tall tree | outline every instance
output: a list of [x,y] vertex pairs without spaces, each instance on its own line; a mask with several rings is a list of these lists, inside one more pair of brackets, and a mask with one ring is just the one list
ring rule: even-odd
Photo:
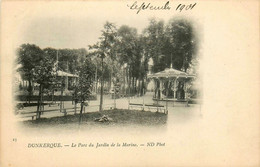
[[104,60],[106,57],[107,56],[112,60],[114,61],[116,58],[116,50],[115,43],[117,35],[117,32],[116,27],[113,23],[107,22],[106,22],[102,31],[102,34],[100,38],[100,42],[92,46],[89,46],[89,50],[90,49],[94,50],[95,54],[99,56],[101,59],[101,83],[100,102],[100,109],[98,110],[102,111],[103,103],[103,93],[104,81],[103,79],[104,73],[103,74],[104,69]]
[[78,101],[81,105],[79,122],[83,121],[82,120],[82,116],[84,104],[85,100],[86,100],[90,97],[92,90],[94,78],[95,69],[95,65],[92,63],[90,58],[87,58],[82,65],[78,67],[78,70],[79,80],[75,90],[75,94],[74,95]]
[[41,110],[43,109],[43,103],[42,105],[43,99],[43,95],[44,89],[49,90],[51,89],[49,89],[54,83],[55,85],[55,78],[56,72],[53,65],[54,63],[54,61],[49,59],[44,59],[46,60],[41,60],[38,65],[34,66],[32,69],[32,77],[33,81],[39,84],[39,93],[37,109],[37,119],[39,119],[41,114]]
[[39,65],[39,61],[40,63],[44,58],[44,52],[37,46],[33,44],[23,44],[18,48],[17,53],[18,57],[17,59],[17,63],[21,65],[19,69],[18,70],[23,80],[28,80],[29,84],[28,89],[29,94],[28,99],[30,104],[30,98],[33,94],[33,74],[32,70],[35,66]]
[[170,46],[168,47],[172,50],[171,51],[173,58],[173,66],[177,69],[182,70],[186,72],[187,70],[190,66],[192,62],[193,57],[196,55],[197,50],[197,42],[194,30],[192,23],[189,20],[185,19],[179,19],[181,18],[176,19],[174,18],[169,21],[166,31],[167,37],[168,35]]
[[143,33],[143,42],[145,51],[148,57],[153,59],[154,65],[152,71],[155,72],[161,71],[165,69],[165,65],[166,67],[168,64],[166,60],[165,62],[166,57],[165,52],[165,45],[167,40],[167,36],[165,34],[165,28],[164,21],[162,20],[158,20],[154,18],[151,18],[149,24],[144,30]]
[[131,89],[129,93],[136,93],[136,86],[137,80],[141,78],[142,77],[141,64],[141,60],[143,56],[142,49],[142,41],[141,41],[139,36],[137,33],[137,29],[124,25],[118,29],[117,47],[118,55],[119,56],[118,60],[122,65],[126,63],[128,67],[128,76],[127,74],[128,89]]
[[142,35],[144,40],[145,51],[148,55],[148,57],[153,59],[154,65],[152,70],[155,72],[161,71],[168,67],[172,64],[174,68],[185,71],[185,73],[190,66],[193,58],[196,53],[197,43],[192,22],[186,19],[174,18],[170,19],[166,27],[163,20],[158,20],[154,18],[151,19],[149,24],[144,30]]
[[75,74],[78,65],[82,65],[83,62],[87,54],[87,53],[86,49],[58,49],[50,48],[51,47],[43,49],[44,53],[46,53],[46,55],[52,59],[59,60],[59,65],[58,63],[59,69],[60,70],[64,71]]

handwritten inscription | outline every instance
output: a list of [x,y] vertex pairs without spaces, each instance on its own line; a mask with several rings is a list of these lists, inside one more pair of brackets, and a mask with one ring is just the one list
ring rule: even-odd
[[[136,1],[131,4],[127,4],[127,7],[131,10],[135,10],[136,12],[136,14],[138,14],[142,11],[149,10],[170,10],[171,8],[170,2],[168,1],[165,3],[161,5],[155,5],[151,3],[145,2],[138,2]],[[195,7],[197,3],[193,3],[189,4],[178,4],[176,8],[175,7],[175,11],[179,11],[179,12],[191,10]]]
[[168,0],[165,4],[161,5],[154,5],[150,3],[143,2],[142,4],[138,4],[138,3],[136,0],[134,3],[130,5],[128,4],[127,6],[132,10],[137,10],[137,15],[140,11],[145,10],[169,10],[171,9],[170,4],[170,3]]
[[196,3],[187,5],[183,4],[179,4],[176,9],[177,11],[182,12],[182,10],[192,10],[196,5]]

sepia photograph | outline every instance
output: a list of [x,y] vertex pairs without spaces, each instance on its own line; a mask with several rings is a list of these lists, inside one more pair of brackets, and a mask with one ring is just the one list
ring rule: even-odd
[[[30,126],[41,128],[72,129],[87,132],[85,128],[95,128],[129,126],[130,130],[138,130],[146,126],[153,127],[155,131],[160,126],[170,126],[187,119],[197,120],[202,116],[201,109],[202,83],[200,79],[198,50],[200,45],[200,38],[195,25],[189,18],[181,17],[173,17],[167,20],[156,18],[149,18],[143,21],[148,23],[142,30],[117,22],[116,23],[105,21],[100,29],[94,29],[78,31],[73,26],[56,34],[58,26],[61,30],[63,25],[67,25],[65,18],[63,23],[59,25],[60,19],[44,20],[36,20],[30,28],[26,30],[31,37],[25,37],[29,41],[20,45],[16,51],[17,55],[15,67],[16,71],[14,86],[15,114],[20,123],[31,133]],[[76,38],[81,32],[87,38],[77,45],[84,47],[88,41],[87,48],[68,48],[72,40],[82,40]],[[95,43],[91,44],[87,37],[93,33],[97,34]],[[53,48],[51,39],[55,38],[55,45],[64,46],[64,48]],[[42,35],[38,34],[43,25],[48,27],[47,31],[43,30]],[[46,44],[46,48],[40,48],[37,44]],[[88,24],[95,26],[95,21]],[[36,43],[28,43],[32,41]]]
[[259,1],[240,2],[230,1],[76,1],[13,1],[3,0],[1,4],[1,134],[0,160],[2,166],[207,166],[260,166],[259,97],[259,23]]

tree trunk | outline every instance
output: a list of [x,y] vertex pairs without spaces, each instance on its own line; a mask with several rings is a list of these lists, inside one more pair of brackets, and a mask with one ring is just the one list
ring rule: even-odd
[[143,96],[143,80],[139,79],[139,95],[142,96]]
[[137,92],[136,85],[137,81],[136,77],[133,77],[133,84],[134,92],[135,96]]
[[140,96],[143,96],[143,80],[142,79],[138,79],[140,80],[140,86],[139,84],[140,90]]
[[28,103],[30,104],[31,97],[33,93],[32,85],[32,81],[30,79],[29,81],[29,85],[27,89],[28,91]]
[[102,57],[101,64],[101,87],[100,98],[100,102],[99,111],[102,111],[103,103],[103,81],[104,83],[103,78],[103,59]]
[[132,94],[136,93],[134,91],[134,77],[132,77],[131,80],[131,94]]
[[53,105],[54,101],[54,91],[55,91],[53,87],[52,90],[52,96],[51,94],[52,98],[51,96],[52,102]]
[[42,94],[42,84],[40,84],[39,91],[38,101],[37,108],[37,115],[36,119],[40,119],[41,112],[41,108]]
[[126,83],[127,87],[126,93],[128,97],[130,94],[130,84],[129,73],[127,73]]
[[112,82],[112,74],[110,74],[108,84],[107,83],[108,89],[106,90],[110,91],[111,90]]
[[61,86],[61,90],[60,101],[60,112],[62,112],[63,104],[63,99],[62,101],[63,95],[63,86]]
[[143,89],[142,94],[144,96],[146,92],[145,82],[143,77],[142,80],[142,91]]
[[[43,90],[43,86],[41,86],[41,94],[40,98],[41,96],[40,103],[40,110],[43,111],[44,111],[44,106],[43,103],[44,105],[43,101],[44,103],[43,98],[43,93],[44,95]],[[43,114],[42,112],[41,114]]]
[[82,117],[83,109],[84,102],[81,102],[81,106],[79,120],[79,125],[82,121]]
[[76,106],[77,104],[74,100],[74,113],[76,116]]

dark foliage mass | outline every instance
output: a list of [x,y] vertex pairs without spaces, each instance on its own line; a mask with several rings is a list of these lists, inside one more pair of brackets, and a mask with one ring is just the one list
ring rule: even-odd
[[[126,82],[128,86],[128,91],[134,94],[137,93],[141,94],[144,81],[146,78],[149,68],[148,61],[153,60],[151,72],[158,72],[170,67],[171,63],[175,69],[187,72],[189,68],[194,68],[196,60],[197,48],[198,43],[192,22],[185,19],[177,19],[173,18],[166,24],[163,20],[151,19],[148,26],[144,29],[142,33],[138,34],[136,28],[131,27],[124,25],[118,28],[112,23],[107,22],[104,26],[101,37],[96,44],[89,46],[90,51],[89,55],[98,62],[98,58],[102,55],[106,63],[104,64],[105,72],[104,79],[109,82],[114,78],[120,79],[116,76],[122,76],[122,72],[126,76]],[[126,72],[119,71],[123,68]],[[194,69],[189,71],[194,71]]]
[[[51,66],[58,60],[58,70],[65,71],[74,74],[79,74],[80,68],[86,65],[85,61],[88,61],[88,66],[92,71],[91,80],[95,79],[99,83],[103,75],[104,87],[104,91],[108,91],[113,87],[113,83],[120,83],[122,86],[121,92],[142,95],[148,71],[155,72],[161,71],[173,64],[173,68],[187,72],[192,71],[193,73],[196,63],[197,48],[198,42],[192,22],[186,19],[180,18],[173,18],[166,23],[162,20],[154,19],[149,20],[149,25],[139,34],[136,28],[123,25],[118,28],[113,23],[107,22],[105,23],[100,37],[96,44],[89,46],[89,52],[85,49],[62,49],[46,48],[42,49],[33,44],[23,44],[17,49],[18,57],[17,61],[20,66],[19,71],[23,79],[29,81],[28,91],[32,96],[33,92],[32,83],[38,83],[47,88],[52,81],[53,73]],[[149,62],[153,60],[152,69],[149,68]],[[103,63],[103,70],[100,68]],[[39,77],[40,74],[45,77]]]
[[59,70],[66,71],[70,73],[76,73],[78,66],[81,66],[86,58],[87,54],[87,53],[86,49],[62,49],[46,48],[42,49],[37,46],[33,44],[23,44],[18,48],[17,53],[18,57],[17,59],[17,63],[21,65],[19,69],[18,69],[22,76],[24,80],[30,80],[32,77],[32,69],[44,62],[48,62],[54,64],[58,59],[58,64]]
[[154,63],[153,70],[155,72],[161,71],[170,66],[171,62],[175,69],[182,70],[186,72],[190,66],[194,57],[195,59],[196,51],[196,43],[197,43],[195,34],[194,29],[191,22],[184,19],[172,19],[165,25],[164,21],[160,20],[158,21],[155,19],[151,19],[148,27],[144,31],[144,36],[143,36],[146,49],[149,58],[152,58]]

